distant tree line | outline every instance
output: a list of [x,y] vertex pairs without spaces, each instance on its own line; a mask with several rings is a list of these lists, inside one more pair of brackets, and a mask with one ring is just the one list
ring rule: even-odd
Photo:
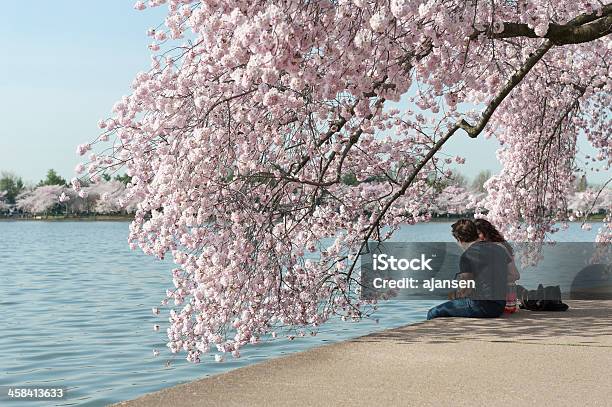
[[[113,178],[109,174],[104,174],[100,183],[84,185],[80,193],[76,193],[64,178],[51,168],[44,178],[34,185],[27,186],[20,177],[10,172],[0,172],[0,216],[29,216],[42,215],[46,216],[71,215],[86,216],[102,214],[116,215],[133,213],[136,208],[136,201],[128,196],[126,186],[132,179],[127,175],[117,175]],[[474,213],[479,204],[486,196],[485,182],[491,177],[491,171],[480,171],[470,184],[466,177],[459,173],[443,179],[433,178],[428,181],[437,193],[436,201],[427,205],[435,216],[468,215]],[[578,177],[575,186],[575,193],[567,199],[567,206],[570,213],[570,218],[608,212],[612,206],[612,193],[610,189],[600,189],[589,186],[585,176]],[[342,182],[348,185],[354,185],[360,182],[385,182],[384,178],[359,181],[355,175],[350,173],[343,176]]]
[[22,178],[11,172],[0,172],[0,216],[27,216],[42,215],[46,216],[69,215],[88,216],[86,215],[108,214],[113,215],[133,213],[136,207],[136,202],[127,196],[126,186],[132,179],[126,175],[118,175],[113,178],[105,174],[102,182],[84,185],[80,193],[76,193],[64,178],[59,175],[55,170],[50,169],[44,178],[34,185],[26,185]]

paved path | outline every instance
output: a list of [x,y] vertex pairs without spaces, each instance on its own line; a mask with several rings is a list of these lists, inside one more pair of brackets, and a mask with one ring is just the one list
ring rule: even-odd
[[341,406],[493,406],[503,405],[556,406],[612,406],[612,302],[571,301],[568,312],[537,312],[523,311],[510,317],[486,320],[468,319],[440,319],[389,330],[275,359],[166,389],[114,405],[131,407],[172,406]]

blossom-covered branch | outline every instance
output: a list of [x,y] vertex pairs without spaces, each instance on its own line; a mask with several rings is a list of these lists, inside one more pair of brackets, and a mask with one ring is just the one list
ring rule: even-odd
[[[609,141],[611,76],[610,69],[609,6],[594,2],[540,0],[529,2],[444,0],[341,1],[149,1],[150,7],[169,3],[164,29],[151,29],[152,68],[135,76],[132,93],[114,104],[112,117],[99,122],[102,132],[94,142],[80,145],[77,152],[90,158],[76,169],[94,182],[105,173],[124,168],[131,178],[125,197],[138,203],[129,238],[132,247],[161,258],[170,253],[177,267],[173,270],[174,287],[164,300],[182,308],[171,311],[167,345],[173,353],[185,349],[188,359],[195,362],[212,347],[239,356],[239,349],[281,329],[295,330],[290,335],[312,333],[333,314],[356,320],[366,315],[376,306],[357,298],[358,278],[353,272],[359,253],[368,240],[387,240],[400,225],[430,220],[440,193],[439,185],[453,175],[450,166],[466,161],[448,151],[447,139],[463,136],[497,137],[503,148],[497,153],[504,169],[485,184],[488,194],[481,205],[509,238],[541,241],[554,231],[554,222],[567,218],[567,197],[572,191],[579,153],[576,140],[582,133],[596,151],[597,164],[608,170],[612,160]],[[72,180],[76,190],[81,188],[79,179]],[[146,8],[145,2],[137,2],[136,9]]]
[[[564,24],[553,23],[547,18],[540,18],[536,13],[528,23],[504,22],[496,22],[490,25],[480,25],[469,38],[473,39],[480,35],[484,35],[488,37],[497,39],[518,37],[535,38],[546,38],[556,45],[578,44],[592,41],[612,33],[612,4],[608,4],[591,12],[580,15]],[[529,8],[534,7],[537,11],[537,4],[529,4],[525,2],[519,2],[517,6],[525,8],[524,12],[529,13]]]

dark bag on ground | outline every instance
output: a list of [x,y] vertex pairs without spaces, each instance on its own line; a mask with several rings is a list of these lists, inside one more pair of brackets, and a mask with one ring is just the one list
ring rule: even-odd
[[560,285],[543,287],[540,283],[537,290],[528,290],[521,286],[517,286],[517,296],[520,301],[520,308],[535,311],[565,311],[569,308],[568,304],[562,303]]

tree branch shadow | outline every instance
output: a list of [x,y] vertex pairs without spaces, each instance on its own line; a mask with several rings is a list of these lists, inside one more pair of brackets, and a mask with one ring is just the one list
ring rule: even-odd
[[[581,345],[598,344],[602,342],[596,338],[604,336],[612,338],[612,301],[576,301],[567,301],[570,306],[569,310],[562,312],[521,310],[517,313],[497,318],[486,319],[470,318],[440,318],[371,334],[353,339],[354,342],[434,343],[449,343],[468,340],[477,340],[493,342],[550,343],[551,339],[570,336],[573,338],[572,344]],[[607,345],[612,347],[612,340]]]

